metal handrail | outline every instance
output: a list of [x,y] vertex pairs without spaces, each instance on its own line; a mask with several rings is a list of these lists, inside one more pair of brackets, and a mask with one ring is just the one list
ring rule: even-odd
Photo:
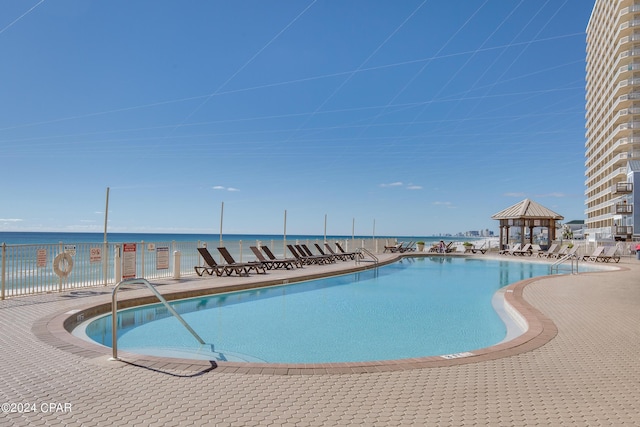
[[152,292],[161,302],[173,316],[177,318],[182,324],[196,339],[201,344],[205,344],[204,340],[196,333],[165,299],[146,279],[140,278],[136,278],[132,279],[121,280],[114,288],[112,294],[112,356],[109,360],[119,361],[120,360],[117,355],[117,291],[120,286],[124,284],[143,284],[149,288]]
[[[558,273],[560,265],[564,263],[568,260],[571,260],[571,274],[577,274],[578,270],[579,258],[574,254],[567,254],[562,257],[553,263],[550,267],[550,271],[553,275],[555,268],[555,272]],[[575,264],[575,270],[574,267],[574,262]]]
[[361,262],[363,257],[361,256],[362,254],[363,253],[372,258],[373,262],[377,265],[379,263],[379,259],[372,252],[367,249],[363,247],[356,249],[357,254],[356,259],[356,263],[357,263]]

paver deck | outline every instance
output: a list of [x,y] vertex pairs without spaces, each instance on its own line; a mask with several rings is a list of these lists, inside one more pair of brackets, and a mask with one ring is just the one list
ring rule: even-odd
[[[176,363],[170,360],[151,363],[124,358],[122,362],[107,361],[109,353],[80,345],[73,339],[60,339],[59,314],[110,301],[111,288],[94,288],[70,292],[0,300],[0,405],[0,425],[201,425],[240,426],[263,425],[284,426],[349,425],[640,425],[640,261],[623,257],[619,271],[542,278],[523,285],[515,291],[543,315],[542,331],[554,330],[542,346],[466,363],[432,367],[407,367],[376,372],[326,373],[279,371],[256,373],[250,368],[245,370]],[[158,288],[164,293],[182,289],[197,289],[243,281],[250,283],[265,277],[187,279],[176,283],[165,281]],[[271,271],[268,280],[285,281],[290,273]],[[122,299],[145,293],[140,289],[123,292]],[[305,268],[306,275],[317,270]],[[328,265],[315,268],[327,271]]]

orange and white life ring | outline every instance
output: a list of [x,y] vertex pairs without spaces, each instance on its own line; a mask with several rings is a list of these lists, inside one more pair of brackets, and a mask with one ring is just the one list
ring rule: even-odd
[[73,260],[70,254],[66,253],[67,252],[62,252],[55,257],[53,261],[53,269],[56,275],[62,278],[66,278],[71,272],[73,268]]

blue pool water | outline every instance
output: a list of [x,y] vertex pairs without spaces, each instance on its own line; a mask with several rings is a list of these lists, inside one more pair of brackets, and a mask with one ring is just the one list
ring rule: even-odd
[[[204,347],[160,304],[124,310],[119,313],[118,349],[143,354],[211,360],[226,360],[277,363],[310,363],[371,361],[453,354],[491,346],[505,339],[506,327],[492,306],[492,298],[498,289],[514,282],[536,276],[548,274],[549,266],[544,264],[464,258],[432,257],[428,258],[409,258],[375,270],[294,284],[185,300],[170,303],[207,343]],[[91,339],[111,347],[111,315],[106,315],[85,325],[84,331]]]

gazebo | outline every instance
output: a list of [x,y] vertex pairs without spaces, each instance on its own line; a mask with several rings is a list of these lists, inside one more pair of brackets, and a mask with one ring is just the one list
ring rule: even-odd
[[565,219],[564,217],[553,211],[529,199],[524,200],[501,211],[493,215],[491,218],[500,221],[500,248],[503,249],[508,242],[510,227],[520,227],[520,243],[524,245],[525,235],[525,228],[529,228],[529,243],[533,243],[533,229],[536,227],[544,227],[548,228],[549,241],[554,241],[556,232],[556,221]]

